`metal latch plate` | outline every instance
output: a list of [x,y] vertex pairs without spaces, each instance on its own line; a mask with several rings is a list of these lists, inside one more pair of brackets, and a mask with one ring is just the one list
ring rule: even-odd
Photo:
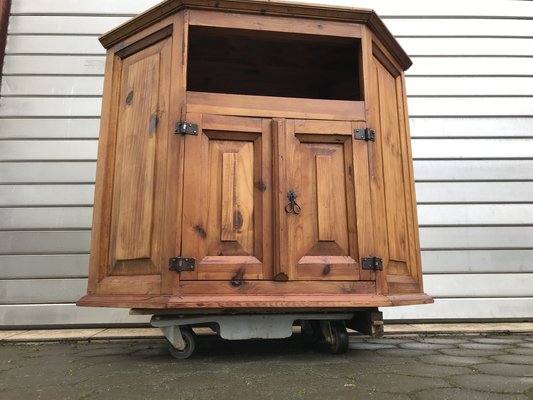
[[383,263],[381,258],[377,257],[363,257],[362,260],[362,269],[365,270],[382,271],[383,269]]
[[174,133],[176,134],[193,135],[198,135],[198,126],[197,124],[189,123],[185,121],[176,124]]
[[355,129],[354,135],[355,139],[360,140],[371,141],[375,141],[375,132],[373,129],[367,128],[363,128],[359,129]]
[[187,271],[194,271],[195,265],[195,259],[193,258],[174,257],[169,259],[169,270],[178,272]]

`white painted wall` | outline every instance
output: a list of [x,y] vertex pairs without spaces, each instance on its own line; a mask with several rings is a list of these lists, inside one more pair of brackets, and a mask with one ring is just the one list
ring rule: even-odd
[[[384,313],[390,319],[418,319],[533,318],[533,2],[510,0],[482,0],[434,2],[417,0],[333,0],[321,2],[375,8],[415,62],[407,72],[407,82],[426,291],[437,299],[434,305],[393,308]],[[104,55],[97,36],[158,2],[154,0],[13,0],[0,96],[0,325],[54,325],[139,322],[147,318],[127,316],[127,310],[76,308],[72,303],[85,292],[89,244]]]

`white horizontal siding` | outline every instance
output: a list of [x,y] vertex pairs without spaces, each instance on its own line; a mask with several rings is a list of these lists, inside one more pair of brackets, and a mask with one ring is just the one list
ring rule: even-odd
[[406,73],[406,77],[421,76],[435,76],[439,77],[460,76],[469,77],[482,76],[486,77],[513,76],[520,76],[531,77],[533,73],[533,58],[529,57],[491,57],[469,56],[452,57],[448,56],[412,56],[413,64]]
[[[506,0],[428,2],[424,1],[362,0],[346,2],[324,0],[328,3],[375,8],[415,62],[406,74],[419,216],[423,266],[427,293],[436,295],[435,305],[386,309],[385,316],[392,319],[533,318],[533,122],[533,2]],[[112,2],[89,2],[78,0],[13,0],[0,97],[0,325],[44,325],[145,322],[148,318],[127,316],[127,310],[77,308],[71,303],[84,292],[88,258],[98,129],[105,58],[97,36],[158,2],[154,0],[116,0]]]
[[[533,17],[533,5],[526,1],[516,1],[514,5],[504,0],[471,0],[467,2],[460,0],[451,0],[429,4],[424,0],[410,0],[399,3],[393,0],[352,0],[348,1],[330,0],[320,0],[320,4],[340,5],[347,6],[373,8],[382,16],[456,16],[460,17],[469,16],[514,17],[518,18]],[[98,15],[126,15],[137,14],[158,3],[158,0],[115,0],[111,2],[88,2],[81,0],[19,0],[13,2],[12,14],[37,14],[41,15],[56,14],[68,14],[77,15],[81,14]],[[297,2],[309,3],[309,0],[293,0]]]
[[37,255],[0,255],[0,280],[13,279],[60,278],[60,279],[71,278],[80,278],[87,277],[89,254],[51,254],[45,255],[41,254]]

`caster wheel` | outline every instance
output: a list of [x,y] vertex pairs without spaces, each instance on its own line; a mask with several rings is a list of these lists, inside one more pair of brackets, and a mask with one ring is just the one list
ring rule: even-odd
[[344,321],[331,321],[331,332],[332,336],[331,339],[331,343],[327,343],[328,350],[333,354],[341,354],[345,353],[348,349],[349,342],[349,338]]
[[302,326],[301,333],[304,343],[309,344],[316,344],[322,339],[322,335],[320,325],[318,321],[307,320],[302,322]]
[[172,344],[168,343],[169,352],[171,356],[177,359],[186,359],[190,357],[193,353],[195,349],[196,345],[196,336],[193,331],[189,328],[182,328],[181,331],[182,336],[185,343],[185,348],[181,350],[176,349]]

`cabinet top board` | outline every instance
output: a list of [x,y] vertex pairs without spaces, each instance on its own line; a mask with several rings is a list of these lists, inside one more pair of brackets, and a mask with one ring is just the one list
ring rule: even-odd
[[167,0],[151,8],[103,35],[99,39],[103,46],[108,49],[118,44],[132,35],[184,9],[195,10],[211,10],[222,12],[240,13],[299,18],[309,18],[327,21],[333,21],[356,24],[362,24],[368,26],[373,33],[392,55],[404,70],[408,69],[412,64],[411,60],[375,12],[369,9],[326,5],[287,2],[283,1],[247,0]]

